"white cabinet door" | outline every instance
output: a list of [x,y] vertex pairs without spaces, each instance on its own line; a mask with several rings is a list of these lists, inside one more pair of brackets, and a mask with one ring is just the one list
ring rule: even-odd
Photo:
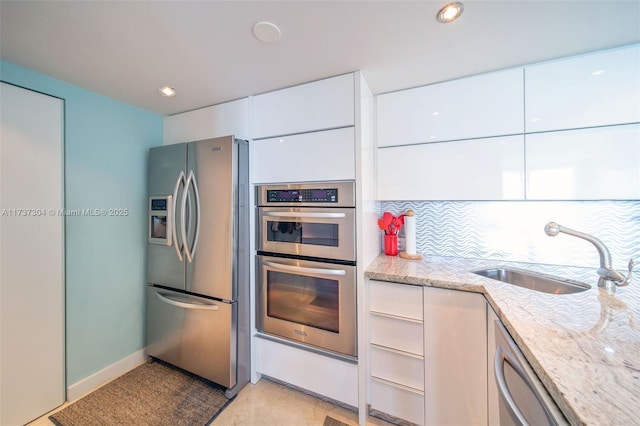
[[566,131],[543,133],[526,135],[527,191],[527,199],[534,200],[559,199],[574,200],[624,199],[640,199],[640,124],[633,124]]
[[253,141],[251,157],[252,183],[270,183],[338,180],[355,180],[355,150],[354,127],[338,129]]
[[378,149],[378,171],[377,175],[378,197],[381,200],[524,200],[524,135],[503,137],[386,148]]
[[2,216],[0,220],[1,245],[0,272],[0,389],[0,425],[25,424],[62,404],[65,400],[64,353],[64,235],[62,210],[63,206],[63,100],[0,82],[1,123],[0,146],[1,202]]
[[574,57],[525,67],[526,131],[531,132],[576,128],[636,122],[640,122],[640,45]]
[[480,294],[436,288],[424,287],[425,368],[425,425],[470,425],[487,424],[487,356],[486,301]]
[[519,68],[491,73],[377,96],[378,147],[495,136],[499,136],[522,133],[524,128],[523,70]]
[[164,117],[163,121],[164,145],[170,144],[195,141],[231,135],[241,139],[248,139],[249,135],[248,127],[249,103],[248,98],[242,99],[175,115]]
[[352,73],[296,86],[252,97],[251,124],[251,138],[256,139],[350,126],[354,125],[355,106],[354,99],[354,76]]

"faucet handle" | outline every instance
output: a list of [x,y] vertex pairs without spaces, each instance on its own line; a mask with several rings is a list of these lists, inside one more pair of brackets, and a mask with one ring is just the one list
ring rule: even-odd
[[628,275],[626,276],[616,270],[603,267],[597,269],[597,272],[601,279],[601,280],[610,281],[614,283],[620,287],[627,286],[631,282],[632,276],[632,271],[635,265],[633,258],[629,260],[628,269]]
[[633,258],[632,257],[629,261],[628,266],[628,274],[624,281],[619,283],[620,282],[615,282],[617,286],[626,286],[631,282],[632,276],[632,272],[635,265]]

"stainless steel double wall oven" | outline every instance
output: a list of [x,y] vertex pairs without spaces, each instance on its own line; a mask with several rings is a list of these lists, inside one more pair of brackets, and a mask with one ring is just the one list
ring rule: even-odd
[[258,220],[258,282],[257,329],[264,334],[295,342],[347,358],[357,358],[356,307],[356,244],[355,187],[353,182],[330,182],[261,186],[257,188]]

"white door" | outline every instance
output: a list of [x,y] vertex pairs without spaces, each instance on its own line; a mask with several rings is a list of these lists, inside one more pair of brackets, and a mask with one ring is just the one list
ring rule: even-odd
[[39,417],[63,403],[65,399],[64,356],[64,238],[63,216],[59,213],[63,207],[63,100],[7,84],[0,83],[0,206],[2,214],[0,220],[0,425],[21,425]]

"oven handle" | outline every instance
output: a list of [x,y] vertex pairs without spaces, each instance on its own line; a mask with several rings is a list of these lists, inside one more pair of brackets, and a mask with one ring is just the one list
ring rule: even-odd
[[343,213],[335,213],[313,212],[263,212],[262,216],[276,217],[291,218],[345,218],[347,214]]
[[342,276],[346,275],[346,271],[344,270],[331,269],[313,268],[294,266],[286,265],[268,261],[262,261],[263,264],[272,268],[286,271],[295,272],[303,272],[316,274],[323,275],[338,275]]

